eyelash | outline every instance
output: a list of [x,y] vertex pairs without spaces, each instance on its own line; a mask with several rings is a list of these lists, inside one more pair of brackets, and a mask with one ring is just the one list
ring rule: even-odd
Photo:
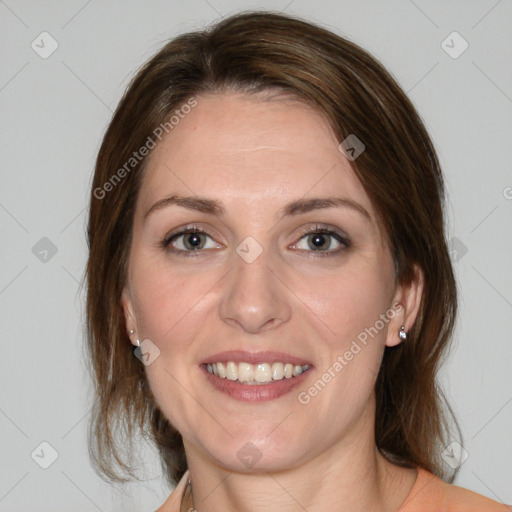
[[[299,241],[307,235],[315,234],[330,235],[336,240],[344,246],[334,250],[326,251],[311,251],[300,249],[299,251],[308,253],[306,257],[311,258],[321,258],[334,256],[351,247],[351,241],[346,237],[337,232],[321,226],[317,225],[300,233]],[[191,225],[184,228],[174,233],[169,234],[163,239],[159,245],[164,249],[170,252],[187,257],[198,257],[203,250],[183,250],[173,248],[170,244],[176,239],[185,234],[203,234],[211,238],[208,232],[197,226]]]

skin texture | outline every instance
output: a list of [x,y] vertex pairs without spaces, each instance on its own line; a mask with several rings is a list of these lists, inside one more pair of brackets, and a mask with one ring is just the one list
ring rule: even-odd
[[[422,290],[422,276],[409,286],[396,286],[391,253],[378,224],[372,204],[350,166],[324,117],[298,101],[269,100],[232,93],[196,97],[199,103],[152,152],[137,202],[127,282],[122,299],[128,330],[136,330],[130,339],[148,339],[160,349],[160,356],[146,369],[151,388],[160,408],[184,438],[195,506],[199,510],[277,511],[306,510],[397,511],[415,482],[416,471],[391,464],[376,450],[374,438],[375,381],[385,347],[399,344],[398,332],[401,326],[411,327],[417,314]],[[244,403],[219,392],[208,383],[198,364],[206,357],[223,350],[280,351],[309,360],[313,366],[300,388],[273,401]],[[336,376],[305,405],[296,399],[299,392],[308,390],[365,329],[371,326],[397,302],[401,307]],[[370,220],[353,208],[327,208],[284,218],[278,214],[283,206],[293,200],[329,196],[343,197],[361,205],[370,214]],[[197,212],[175,205],[163,207],[144,217],[154,203],[173,194],[205,196],[222,201],[226,211],[223,216]],[[203,249],[193,251],[185,245],[188,235],[176,238],[170,246],[197,254],[189,257],[170,252],[160,245],[166,236],[192,223],[208,232],[200,236]],[[326,234],[324,249],[332,254],[321,258],[310,237],[302,233],[318,226],[336,231],[351,240],[348,247]],[[236,253],[236,247],[248,236],[252,236],[264,250],[250,265]],[[257,447],[262,458],[250,469],[236,455],[248,441]]]

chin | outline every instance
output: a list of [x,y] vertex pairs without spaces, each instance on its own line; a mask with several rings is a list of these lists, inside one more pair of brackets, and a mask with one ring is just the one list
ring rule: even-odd
[[231,471],[249,473],[270,471],[274,472],[283,470],[298,464],[304,455],[308,451],[299,433],[297,439],[293,439],[289,432],[284,430],[278,434],[275,422],[268,423],[269,429],[260,429],[252,434],[246,429],[241,430],[239,435],[230,436],[222,435],[220,439],[209,439],[203,445],[203,449],[220,465]]

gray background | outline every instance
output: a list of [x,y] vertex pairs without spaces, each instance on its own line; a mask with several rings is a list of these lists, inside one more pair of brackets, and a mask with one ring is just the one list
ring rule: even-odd
[[[468,456],[455,483],[498,500],[512,504],[512,271],[512,143],[511,0],[459,1],[334,1],[280,0],[257,2],[231,0],[149,1],[47,1],[0,0],[1,64],[0,68],[1,150],[0,226],[1,230],[0,302],[2,343],[0,413],[0,511],[154,511],[171,492],[163,484],[153,451],[144,447],[147,483],[114,490],[93,473],[87,457],[86,436],[90,391],[83,362],[82,337],[83,291],[79,286],[87,256],[84,231],[88,193],[95,156],[111,114],[134,71],[172,36],[199,27],[241,9],[266,8],[298,14],[347,36],[374,54],[393,73],[419,110],[436,145],[446,175],[449,197],[449,231],[462,302],[453,351],[442,373],[442,381],[461,424]],[[470,44],[468,50],[453,59],[440,44],[455,30]],[[32,42],[48,52],[51,42],[40,33],[46,30],[59,45],[55,52],[45,59],[31,47]],[[39,466],[50,461],[51,449],[39,443],[48,442],[59,456],[47,470]],[[452,53],[462,48],[460,39],[447,39]]]

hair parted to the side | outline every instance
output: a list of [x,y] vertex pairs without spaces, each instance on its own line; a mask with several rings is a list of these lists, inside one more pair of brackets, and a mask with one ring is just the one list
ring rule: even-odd
[[170,41],[140,69],[126,91],[105,134],[98,154],[91,192],[88,231],[89,257],[86,271],[87,287],[87,353],[94,386],[94,401],[89,427],[89,451],[95,471],[111,482],[125,482],[137,477],[130,462],[131,442],[136,432],[153,442],[158,449],[164,474],[172,487],[188,468],[181,435],[170,425],[156,403],[146,378],[144,366],[134,355],[120,301],[126,278],[135,204],[148,157],[140,158],[106,194],[106,183],[120,170],[174,112],[193,98],[200,102],[201,94],[231,91],[252,94],[268,91],[284,92],[303,101],[325,115],[339,141],[354,133],[367,147],[351,164],[375,208],[392,250],[397,282],[406,283],[414,279],[415,264],[426,276],[420,311],[405,343],[386,348],[376,386],[375,443],[382,454],[395,463],[407,467],[420,466],[452,483],[456,470],[449,475],[441,459],[442,448],[449,443],[452,426],[460,430],[437,382],[437,372],[445,357],[454,325],[457,306],[456,286],[445,237],[443,177],[435,150],[419,114],[389,72],[365,50],[330,31],[300,19],[271,12],[240,12],[202,31],[187,33]]

